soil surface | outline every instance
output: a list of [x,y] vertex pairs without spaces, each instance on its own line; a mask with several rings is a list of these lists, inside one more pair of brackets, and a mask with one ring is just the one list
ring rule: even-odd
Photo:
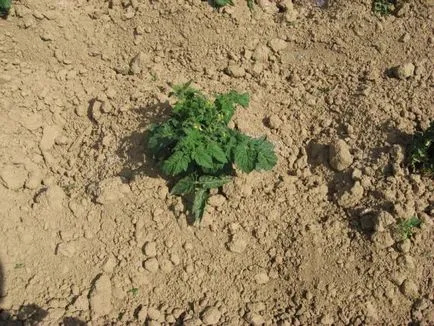
[[[382,17],[372,12],[371,0],[297,1],[270,2],[262,0],[250,11],[245,1],[234,0],[234,5],[218,10],[201,0],[38,0],[16,0],[7,20],[0,20],[0,325],[7,325],[15,321],[46,325],[344,325],[434,325],[434,182],[429,177],[410,173],[406,166],[406,151],[415,131],[425,128],[434,117],[434,2],[430,0],[398,1],[396,12]],[[234,90],[251,93],[250,108],[238,110],[232,125],[251,136],[266,135],[275,145],[279,163],[271,172],[240,174],[213,197],[201,224],[188,225],[189,213],[180,198],[169,195],[168,180],[162,177],[146,149],[146,131],[151,124],[166,119],[172,99],[168,97],[170,85],[191,80],[208,95]],[[404,231],[401,222],[417,216],[422,225]]]

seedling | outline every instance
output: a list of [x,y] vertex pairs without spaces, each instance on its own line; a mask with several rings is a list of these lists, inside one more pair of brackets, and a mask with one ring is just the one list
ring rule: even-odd
[[432,121],[428,129],[423,132],[419,132],[415,134],[413,141],[410,148],[409,163],[410,167],[412,171],[419,171],[427,175],[434,177],[434,121]]
[[414,228],[416,227],[420,227],[420,226],[422,222],[418,217],[412,217],[408,219],[400,221],[398,225],[398,231],[400,234],[402,239],[405,240],[410,238],[413,234]]
[[235,105],[248,106],[249,102],[248,94],[243,94],[233,91],[223,94],[217,94],[212,102],[199,91],[191,87],[190,83],[174,86],[172,95],[176,96],[179,100],[174,104],[172,116],[166,121],[151,127],[148,147],[159,164],[164,175],[177,177],[177,181],[171,190],[171,194],[192,196],[191,212],[196,222],[202,218],[209,195],[210,189],[219,188],[230,181],[235,167],[246,173],[256,170],[270,170],[276,165],[277,158],[274,152],[274,146],[265,137],[253,138],[227,126],[235,111]]
[[372,6],[372,10],[377,14],[384,16],[390,15],[395,9],[396,0],[373,0]]
[[[233,1],[231,0],[213,0],[214,7],[221,8],[228,5],[234,5]],[[247,5],[250,10],[253,10],[254,4],[254,0],[247,0]]]
[[0,17],[7,17],[9,13],[9,11],[11,7],[11,0],[0,0]]
[[14,268],[16,269],[20,269],[25,267],[25,264],[23,263],[16,263]]
[[133,288],[129,290],[126,292],[133,294],[131,295],[136,296],[138,293],[139,289],[137,288]]

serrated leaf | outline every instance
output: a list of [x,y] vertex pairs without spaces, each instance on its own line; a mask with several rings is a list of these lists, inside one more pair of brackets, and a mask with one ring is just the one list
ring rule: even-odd
[[210,142],[208,145],[208,150],[215,159],[221,163],[226,163],[228,162],[227,157],[225,153],[221,147],[215,142]]
[[181,195],[194,192],[195,186],[195,177],[191,175],[183,178],[179,180],[171,190],[171,194],[176,195]]
[[194,197],[192,209],[193,217],[194,215],[195,220],[200,220],[203,216],[208,198],[209,194],[209,193],[208,189],[201,188],[197,188],[194,194]]
[[227,176],[218,177],[212,176],[201,176],[198,181],[199,187],[207,189],[218,188],[231,181],[231,177]]
[[248,173],[254,170],[256,162],[256,151],[252,150],[247,142],[242,142],[235,147],[234,154],[234,160],[237,167],[241,169],[243,172]]
[[182,172],[186,171],[191,160],[189,157],[182,152],[178,151],[171,155],[168,159],[163,162],[162,169],[164,173],[174,176]]
[[201,146],[197,147],[193,153],[192,157],[199,166],[206,168],[212,169],[213,167],[213,161],[211,155]]
[[257,159],[256,165],[255,168],[257,170],[270,170],[276,165],[277,161],[277,157],[274,151],[274,147],[271,142],[268,141],[264,139],[256,143]]

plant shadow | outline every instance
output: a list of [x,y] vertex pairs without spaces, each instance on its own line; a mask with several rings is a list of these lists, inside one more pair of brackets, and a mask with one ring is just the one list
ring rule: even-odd
[[[5,271],[0,260],[0,326],[14,326],[37,325],[41,325],[45,323],[44,320],[50,313],[36,304],[26,304],[22,305],[15,311],[9,311],[1,308],[2,303],[7,294],[5,284],[6,278]],[[62,320],[62,324],[66,326],[83,326],[87,324],[87,323],[77,318],[73,317],[64,317]]]
[[171,108],[168,102],[164,102],[148,106],[133,108],[131,112],[140,122],[137,128],[128,135],[120,140],[120,145],[115,153],[125,162],[119,174],[122,177],[129,181],[134,180],[135,177],[144,175],[155,178],[159,177],[163,177],[152,157],[152,155],[147,146],[149,135],[148,126],[159,123],[167,119],[171,110]]

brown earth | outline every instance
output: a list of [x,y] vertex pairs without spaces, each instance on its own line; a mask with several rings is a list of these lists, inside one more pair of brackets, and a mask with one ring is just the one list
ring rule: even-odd
[[[0,325],[23,319],[29,324],[98,325],[113,324],[188,325],[434,325],[434,186],[432,178],[409,173],[405,165],[405,151],[415,130],[426,127],[434,117],[434,1],[428,0],[401,2],[395,15],[380,17],[371,11],[371,0],[336,0],[322,8],[309,1],[270,3],[263,1],[251,13],[243,0],[234,0],[235,6],[217,10],[204,1],[145,0],[46,0],[32,1],[15,1],[9,19],[0,21]],[[251,93],[251,107],[238,110],[233,125],[252,136],[265,135],[275,144],[279,162],[271,172],[239,175],[213,199],[201,224],[188,225],[188,213],[181,200],[168,194],[168,187],[146,152],[146,128],[168,115],[170,85],[192,79],[195,86],[209,94],[233,89]],[[399,221],[416,216],[423,222],[407,240],[399,229]],[[388,69],[400,65],[397,76],[391,76]]]

